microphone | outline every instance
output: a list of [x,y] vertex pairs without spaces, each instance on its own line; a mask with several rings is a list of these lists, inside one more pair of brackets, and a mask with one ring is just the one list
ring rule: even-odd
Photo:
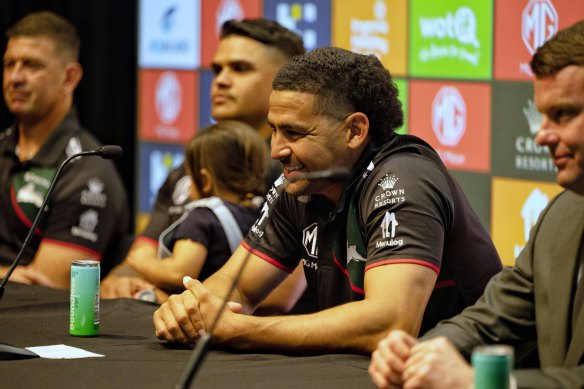
[[[105,159],[121,158],[123,152],[121,147],[113,145],[107,145],[94,150],[80,152],[72,155],[63,161],[52,180],[37,214],[30,228],[21,248],[8,271],[0,283],[0,301],[4,294],[5,286],[12,273],[18,265],[26,248],[29,246],[30,242],[43,214],[45,208],[52,195],[56,183],[64,167],[71,161],[79,157],[88,156],[98,156]],[[35,358],[39,356],[29,350],[11,345],[0,343],[0,360],[9,360]]]
[[56,183],[64,167],[71,161],[79,157],[88,156],[98,156],[105,159],[111,159],[120,158],[123,154],[122,148],[120,146],[112,145],[106,145],[94,150],[88,151],[83,151],[72,155],[63,161],[52,180],[37,214],[31,226],[20,250],[5,276],[0,283],[0,301],[4,293],[5,286],[10,276],[18,265],[25,250],[29,245],[33,235],[39,223],[45,208],[52,195]]
[[[202,364],[208,350],[209,345],[214,329],[218,323],[220,317],[227,306],[229,297],[237,286],[241,277],[242,273],[251,257],[252,251],[248,250],[232,282],[219,310],[215,316],[209,329],[201,335],[184,369],[178,382],[173,389],[185,389],[189,387],[198,370]],[[278,196],[284,191],[289,183],[295,182],[301,180],[312,180],[321,179],[333,181],[345,181],[350,175],[350,170],[342,168],[335,168],[307,173],[300,173],[289,176],[278,191]],[[269,202],[267,207],[270,208]]]

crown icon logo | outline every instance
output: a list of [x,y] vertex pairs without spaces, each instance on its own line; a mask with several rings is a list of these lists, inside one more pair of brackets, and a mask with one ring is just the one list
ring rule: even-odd
[[530,133],[533,135],[537,134],[541,124],[542,120],[542,115],[536,108],[532,100],[529,98],[527,107],[523,107],[523,113],[528,123],[530,129]]
[[389,176],[387,173],[384,178],[382,178],[378,184],[381,188],[385,190],[389,189],[393,189],[395,184],[399,179],[395,175]]

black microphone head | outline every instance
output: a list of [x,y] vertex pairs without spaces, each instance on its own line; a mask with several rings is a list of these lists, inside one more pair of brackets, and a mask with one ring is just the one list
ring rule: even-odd
[[120,146],[114,145],[105,145],[98,149],[98,153],[102,158],[107,159],[116,159],[121,158],[123,154],[123,150]]

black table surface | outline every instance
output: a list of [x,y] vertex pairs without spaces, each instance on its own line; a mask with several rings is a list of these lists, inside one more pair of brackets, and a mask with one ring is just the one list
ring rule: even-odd
[[[171,388],[176,384],[192,352],[188,349],[173,347],[155,337],[151,316],[157,306],[148,303],[127,299],[102,300],[100,308],[100,335],[96,337],[73,337],[68,334],[69,312],[69,292],[8,282],[3,298],[0,302],[0,342],[25,347],[63,344],[106,355],[100,358],[70,359],[48,359],[40,358],[21,360],[0,361],[0,388]],[[367,372],[369,357],[343,354],[310,356],[290,356],[271,354],[232,353],[213,349],[208,354],[191,387],[207,388],[373,388]]]

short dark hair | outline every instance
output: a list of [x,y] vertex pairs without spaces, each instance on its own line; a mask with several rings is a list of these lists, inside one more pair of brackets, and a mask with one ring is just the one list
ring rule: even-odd
[[277,91],[286,90],[312,94],[316,96],[313,108],[313,114],[324,115],[341,120],[353,112],[361,112],[368,116],[370,127],[371,140],[382,143],[388,140],[403,123],[403,116],[402,105],[398,98],[398,91],[389,72],[374,55],[364,55],[338,48],[330,47],[321,47],[301,56],[294,57],[284,64],[273,81],[273,89]]
[[537,49],[530,63],[531,68],[536,77],[540,78],[553,75],[569,65],[573,65],[584,66],[584,21],[580,21],[567,28],[560,31],[554,36]]
[[80,46],[80,40],[75,27],[68,20],[61,16],[49,11],[43,11],[41,12],[31,13],[18,21],[7,30],[6,35],[8,39],[25,36],[25,37],[46,36],[54,42],[56,48],[59,52],[68,56],[68,60],[78,61]]
[[265,181],[264,176],[267,164],[267,148],[265,140],[261,138],[255,129],[243,122],[232,120],[225,120],[199,130],[186,146],[185,155],[185,167],[200,193],[203,186],[200,170],[204,168],[210,172],[216,185],[222,189],[240,195],[242,199],[259,195],[263,196],[265,192]]
[[232,20],[228,20],[221,26],[220,40],[231,35],[237,35],[249,38],[257,41],[265,45],[273,47],[285,54],[288,58],[305,53],[302,38],[295,33],[275,21],[262,18],[254,18],[256,19]]

